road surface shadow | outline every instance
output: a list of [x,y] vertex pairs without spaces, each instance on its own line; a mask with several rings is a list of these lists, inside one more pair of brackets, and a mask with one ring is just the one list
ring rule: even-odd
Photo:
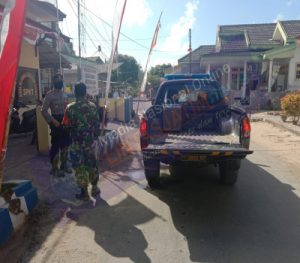
[[117,204],[110,206],[106,203],[101,205],[94,209],[87,211],[81,215],[78,221],[78,225],[88,227],[95,232],[95,242],[113,257],[122,258],[126,257],[131,259],[134,263],[146,263],[151,262],[144,250],[149,246],[141,230],[136,227],[136,226],[152,220],[156,215],[150,210],[135,199],[128,195],[126,198]]
[[218,170],[212,167],[193,169],[186,168],[178,180],[174,180],[170,177],[163,178],[164,186],[163,190],[149,192],[156,196],[170,207],[173,222],[177,230],[186,237],[190,254],[190,261],[195,262],[211,262],[218,263],[229,262],[258,263],[277,262],[300,263],[300,200],[293,192],[291,186],[280,182],[274,176],[248,160],[244,160],[237,185],[233,187],[223,186],[218,183]]

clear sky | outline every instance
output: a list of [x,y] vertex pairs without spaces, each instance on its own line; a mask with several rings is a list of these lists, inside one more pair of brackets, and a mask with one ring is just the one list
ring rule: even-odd
[[[177,60],[187,53],[188,45],[188,29],[192,27],[192,48],[194,49],[203,44],[215,44],[217,26],[228,24],[261,23],[270,23],[279,20],[283,20],[300,19],[300,0],[255,0],[249,1],[233,0],[128,0],[121,32],[126,35],[121,35],[119,43],[119,53],[126,54],[134,56],[143,68],[145,63],[157,21],[161,11],[163,11],[158,41],[150,61],[151,66],[156,64],[167,63],[176,64]],[[85,29],[83,55],[87,56],[98,55],[96,46],[101,45],[103,52],[99,55],[104,58],[109,56],[111,41],[110,43],[111,28],[104,23],[101,18],[112,25],[114,9],[117,0],[80,0],[82,4],[85,4],[86,9],[82,8],[83,16],[83,21]],[[76,54],[78,49],[77,22],[75,15],[77,11],[76,0],[58,0],[58,6],[67,16],[65,20],[61,25],[64,33],[73,39]],[[56,0],[47,0],[54,4]]]

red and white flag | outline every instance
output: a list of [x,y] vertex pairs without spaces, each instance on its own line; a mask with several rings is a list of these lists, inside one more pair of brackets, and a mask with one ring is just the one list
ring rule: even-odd
[[0,29],[0,103],[0,142],[1,156],[5,153],[6,141],[5,137],[7,124],[9,116],[9,110],[13,89],[14,91],[15,79],[19,62],[20,52],[23,35],[27,2],[27,0],[6,0],[5,3]]
[[150,59],[153,49],[155,46],[157,41],[159,29],[161,28],[161,25],[160,20],[162,15],[162,11],[161,13],[156,27],[154,34],[151,44],[147,60],[145,68],[144,76],[143,79],[140,91],[141,93],[141,94],[145,92],[145,90],[147,79],[147,71],[148,65],[150,61]]
[[151,53],[156,44],[158,36],[159,29],[161,28],[161,24],[160,21],[162,13],[161,14],[158,21],[155,31],[153,39],[151,45],[150,51]]

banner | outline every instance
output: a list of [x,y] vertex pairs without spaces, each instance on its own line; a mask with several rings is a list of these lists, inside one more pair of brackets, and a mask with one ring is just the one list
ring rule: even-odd
[[[27,1],[25,0],[21,1],[15,0],[7,0],[4,9],[0,29],[0,103],[0,140],[1,158],[0,162],[2,162],[6,149],[6,129],[9,116],[9,111],[12,94],[14,88],[16,75],[19,62],[20,52],[23,35],[24,24]],[[1,184],[1,177],[0,179],[0,186]]]
[[[120,1],[117,1],[115,10],[113,23],[112,30],[112,48],[108,68],[106,85],[105,94],[105,99],[104,106],[105,104],[105,109],[108,109],[108,97],[110,88],[111,80],[111,75],[113,66],[114,58],[117,47],[121,27],[123,19],[126,6],[127,0],[121,0],[120,2],[123,2],[123,5],[118,3]],[[101,136],[105,135],[104,134],[104,127],[106,116],[106,110],[104,110],[102,118]]]
[[90,63],[87,65],[84,60],[83,62],[82,60],[81,71],[82,82],[86,84],[87,89],[87,93],[92,96],[96,96],[99,92],[98,89],[97,72],[98,74],[97,64],[94,64]]
[[119,4],[119,1],[117,1],[114,17],[112,29],[112,47],[110,59],[108,67],[107,80],[106,84],[105,99],[105,106],[107,106],[108,95],[109,93],[110,88],[111,76],[114,58],[120,33],[120,31],[124,14],[127,1],[128,0],[122,0],[123,4]]

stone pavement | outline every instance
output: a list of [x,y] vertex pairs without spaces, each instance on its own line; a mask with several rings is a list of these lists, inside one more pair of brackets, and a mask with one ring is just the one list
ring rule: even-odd
[[[4,181],[11,180],[30,180],[38,189],[38,193],[39,199],[47,203],[53,202],[58,198],[62,197],[57,195],[53,192],[53,188],[57,189],[58,182],[53,180],[50,174],[51,167],[48,155],[42,155],[38,153],[35,145],[31,145],[31,134],[26,135],[21,135],[10,137],[8,143],[6,158],[4,164]],[[120,162],[121,162],[125,154],[121,152],[127,149],[120,149],[107,154],[104,159],[100,161],[99,167],[101,172],[103,172]],[[109,123],[107,128],[116,130],[122,137],[122,143],[128,144],[132,144],[128,138],[132,137],[133,131],[138,132],[136,127],[131,130],[125,124],[117,122],[112,123]],[[74,189],[68,189],[72,192]],[[63,189],[61,189],[62,193]]]
[[[4,247],[0,247],[0,262],[7,257],[18,258],[18,256],[14,257],[14,251],[17,244],[25,244],[20,246],[26,248],[25,243],[31,242],[30,236],[39,231],[38,228],[40,220],[51,220],[51,228],[65,220],[65,215],[66,211],[77,206],[73,203],[75,193],[78,189],[71,177],[67,176],[59,182],[50,175],[50,165],[48,156],[42,155],[38,153],[35,145],[30,145],[31,139],[31,134],[9,137],[8,148],[4,168],[4,180],[22,179],[30,180],[37,189],[40,202],[38,207],[32,214],[24,227],[11,238]],[[100,174],[99,187],[101,192],[97,198],[97,205],[107,201],[133,185],[137,185],[143,188],[147,187],[144,181],[144,174],[141,168],[142,165],[139,145],[138,126],[136,123],[130,130],[129,126],[122,123],[114,122],[109,124],[107,128],[117,130],[121,138],[123,147],[115,149],[104,157],[99,163]],[[17,253],[21,255],[25,251],[21,250]],[[6,261],[10,263],[15,261]]]
[[273,125],[280,129],[289,131],[295,134],[300,136],[300,123],[299,121],[297,125],[293,125],[291,117],[288,118],[286,122],[281,121],[280,112],[272,111],[270,112],[263,112],[251,114],[251,121],[264,121]]

